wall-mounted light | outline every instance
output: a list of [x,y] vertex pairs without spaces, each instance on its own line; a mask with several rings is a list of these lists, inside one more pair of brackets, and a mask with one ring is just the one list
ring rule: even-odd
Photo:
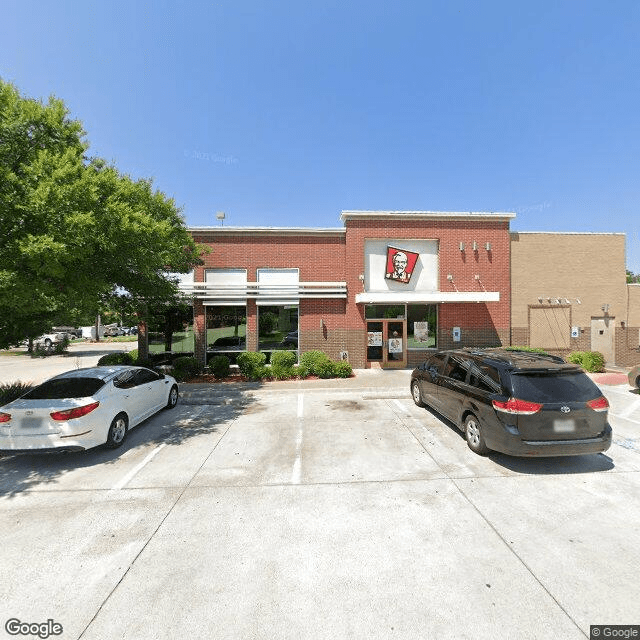
[[581,304],[581,300],[580,299],[576,299],[576,303],[579,304]]
[[359,274],[359,276],[358,277],[360,281],[364,281],[365,277],[364,274]]
[[453,276],[452,274],[448,274],[447,276],[447,280],[452,281],[453,281]]
[[477,274],[474,276],[476,280],[480,280],[480,276],[481,275]]
[[544,297],[540,296],[538,297],[538,301],[541,305],[542,304]]
[[492,246],[490,242],[488,242],[485,244],[485,248],[488,252],[492,250]]
[[322,318],[320,320],[320,327],[323,328],[324,326],[324,322]]
[[475,240],[473,243],[473,251],[478,251],[478,244]]
[[459,245],[459,250],[462,252],[466,251],[465,250],[465,244],[464,242],[460,242]]

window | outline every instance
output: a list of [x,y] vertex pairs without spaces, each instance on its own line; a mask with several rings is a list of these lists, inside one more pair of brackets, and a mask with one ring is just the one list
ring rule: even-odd
[[483,391],[491,393],[501,393],[501,386],[498,371],[494,368],[489,366],[472,364],[469,384]]
[[258,351],[268,351],[289,349],[294,350],[298,348],[298,305],[276,305],[272,306],[258,306],[258,328],[259,334]]
[[426,368],[432,375],[442,373],[444,366],[446,355],[444,354],[435,354],[428,362]]
[[395,305],[388,305],[378,304],[376,305],[366,305],[365,310],[365,315],[366,319],[405,319],[405,304]]
[[207,360],[216,355],[226,355],[233,364],[239,353],[246,350],[246,305],[236,305],[232,306],[206,306]]
[[463,382],[466,380],[467,372],[469,368],[469,363],[461,358],[454,356],[450,356],[447,362],[444,373],[445,376],[457,381]]
[[427,304],[413,304],[407,306],[407,345],[408,349],[416,349],[435,348],[437,345],[437,305]]
[[24,395],[23,398],[34,399],[49,399],[80,398],[92,396],[105,384],[103,379],[82,377],[71,377],[65,378],[52,379],[36,387]]

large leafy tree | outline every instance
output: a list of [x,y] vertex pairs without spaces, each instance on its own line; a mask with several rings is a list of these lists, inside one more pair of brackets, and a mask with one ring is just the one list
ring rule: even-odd
[[186,272],[199,262],[199,253],[174,202],[153,188],[150,180],[135,180],[99,159],[89,159],[82,124],[71,119],[63,103],[53,97],[46,103],[22,97],[15,87],[0,81],[0,287],[0,349],[50,329],[51,325],[73,322],[79,317],[94,313],[119,295],[144,322],[148,305],[174,301],[177,293],[176,283],[166,276],[167,272]]

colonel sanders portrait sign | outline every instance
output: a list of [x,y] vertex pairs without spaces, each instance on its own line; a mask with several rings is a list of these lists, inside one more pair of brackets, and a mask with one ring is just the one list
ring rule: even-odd
[[409,283],[415,267],[419,254],[417,253],[388,246],[387,250],[386,271],[385,278],[391,280],[403,283]]

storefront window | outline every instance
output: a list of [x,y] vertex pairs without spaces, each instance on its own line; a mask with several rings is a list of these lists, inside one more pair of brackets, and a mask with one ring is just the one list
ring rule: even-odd
[[386,305],[378,304],[376,305],[366,305],[365,312],[365,317],[368,319],[405,319],[405,304],[395,305]]
[[407,305],[407,327],[408,349],[418,349],[433,348],[437,346],[437,305],[416,304],[414,305]]
[[298,305],[279,305],[275,306],[258,306],[258,317],[259,339],[258,350],[267,352],[286,349],[297,350],[298,346]]
[[207,358],[217,355],[226,355],[233,363],[239,353],[246,350],[246,306],[206,306],[207,341]]

